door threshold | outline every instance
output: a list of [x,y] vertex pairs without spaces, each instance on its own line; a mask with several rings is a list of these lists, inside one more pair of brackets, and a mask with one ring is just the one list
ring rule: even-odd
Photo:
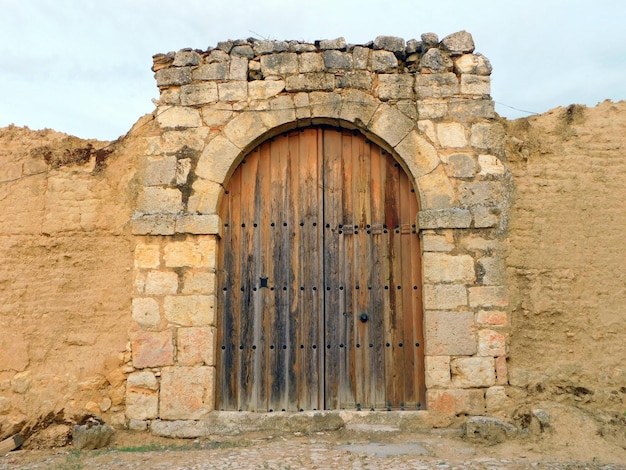
[[196,438],[214,436],[230,436],[248,433],[261,432],[284,433],[301,433],[306,434],[344,429],[348,431],[381,433],[394,432],[412,432],[427,431],[440,426],[435,417],[426,410],[412,411],[378,411],[330,410],[328,411],[276,412],[267,413],[227,411],[213,411],[200,420],[155,420],[149,423],[149,428],[152,433],[158,436],[176,438]]

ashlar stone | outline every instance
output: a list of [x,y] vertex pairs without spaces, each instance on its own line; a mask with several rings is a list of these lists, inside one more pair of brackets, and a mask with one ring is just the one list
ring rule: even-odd
[[477,341],[476,334],[474,330],[474,316],[472,312],[460,312],[432,311],[426,310],[424,316],[424,323],[425,335],[428,339],[425,343],[425,354],[428,356],[452,355],[456,356],[461,355],[472,355],[476,353],[477,349]]
[[263,55],[260,60],[261,64],[261,70],[264,77],[277,76],[284,76],[289,74],[298,73],[298,58],[296,53],[285,52],[283,53],[277,53],[269,55]]
[[409,74],[380,74],[378,77],[378,96],[383,101],[403,99],[409,99],[413,97],[414,77]]
[[193,80],[227,80],[229,73],[229,64],[226,62],[215,62],[201,65],[193,70],[192,75]]
[[316,72],[314,73],[306,73],[288,76],[286,79],[286,90],[294,92],[297,91],[332,91],[335,86],[335,74],[321,73]]
[[153,269],[159,267],[160,261],[160,250],[159,245],[155,244],[139,243],[135,246],[134,255],[134,264],[136,268],[144,268]]
[[490,78],[487,76],[483,76],[467,74],[461,75],[460,90],[461,94],[476,95],[490,95]]
[[256,80],[248,83],[248,96],[250,100],[264,100],[275,96],[282,92],[285,88],[285,80],[270,80],[266,81]]
[[503,126],[498,123],[482,122],[471,125],[471,138],[470,142],[472,146],[481,149],[491,150],[491,153],[497,156],[503,155],[504,149],[505,134]]
[[129,374],[127,380],[127,387],[140,388],[154,391],[159,389],[159,384],[157,379],[153,372],[146,370],[142,370]]
[[221,225],[219,217],[217,214],[186,214],[178,217],[176,221],[176,233],[182,233],[201,234],[220,235]]
[[299,72],[301,73],[320,72],[324,71],[324,60],[325,56],[319,53],[313,52],[306,52],[298,55],[299,67]]
[[172,156],[158,158],[154,157],[147,157],[143,174],[143,184],[146,186],[168,185],[174,182],[176,175],[176,168],[177,162],[176,157]]
[[397,55],[403,54],[405,51],[405,42],[403,38],[391,36],[378,36],[374,41],[374,49],[380,49],[390,51]]
[[506,168],[499,158],[493,155],[483,154],[478,156],[478,162],[480,169],[479,175],[484,176],[499,176],[505,174]]
[[336,77],[336,86],[339,88],[346,88],[364,90],[369,90],[372,88],[373,82],[372,74],[370,72],[362,71],[349,71],[337,76]]
[[187,106],[191,106],[210,103],[214,103],[218,101],[218,95],[217,84],[214,82],[208,82],[204,83],[199,83],[187,85],[181,87],[180,100],[182,105]]
[[137,199],[137,210],[145,214],[157,214],[161,213],[170,214],[174,214],[179,213],[182,209],[182,195],[179,189],[174,188],[152,187],[145,187],[140,193]]
[[450,57],[437,48],[431,48],[421,57],[419,65],[421,69],[426,69],[434,73],[440,73],[452,71],[453,67],[453,63]]
[[323,52],[324,60],[324,65],[327,69],[332,70],[351,70],[353,67],[353,58],[351,53],[343,52],[336,50],[327,50]]
[[320,50],[329,50],[333,49],[340,50],[345,50],[347,46],[346,42],[344,37],[337,37],[339,38],[328,40],[320,40],[318,46]]
[[216,242],[215,238],[211,236],[205,237],[195,237],[192,239],[181,241],[172,241],[167,243],[164,248],[164,260],[166,267],[171,268],[185,267],[204,268],[215,268],[216,254]]
[[454,239],[451,232],[446,231],[446,233],[440,234],[435,233],[428,230],[421,230],[422,242],[422,249],[426,252],[450,252],[455,248]]
[[192,50],[181,50],[176,53],[174,58],[173,65],[174,67],[191,66],[195,66],[199,64],[201,59],[200,55],[196,52]]
[[420,229],[454,228],[469,228],[472,220],[471,212],[465,209],[451,208],[452,209],[428,210],[423,210],[418,213],[418,225]]
[[210,272],[191,270],[187,270],[184,275],[183,280],[183,286],[181,292],[184,294],[195,294],[210,295],[216,293],[216,276],[215,272]]
[[454,206],[456,199],[456,195],[454,187],[443,169],[443,165],[438,165],[434,170],[422,176],[418,177],[418,185],[420,191],[422,206],[425,210],[434,210],[450,208]]
[[145,329],[153,329],[157,327],[160,321],[160,315],[159,304],[154,298],[134,298],[132,301],[132,317],[139,327]]
[[176,366],[164,368],[162,372],[159,406],[159,418],[172,420],[189,419],[203,419],[213,408],[213,386],[215,379],[215,369],[207,366],[195,367]]
[[459,93],[459,82],[457,77],[454,73],[448,72],[441,73],[421,74],[415,75],[415,91],[418,98],[441,98],[450,97]]
[[[241,151],[239,147],[226,137],[222,135],[219,135],[208,143],[201,155],[196,168],[196,175],[203,178],[220,184],[224,182],[229,171],[234,161]],[[259,117],[253,113],[242,113],[230,122],[236,122],[241,125],[246,123],[251,125],[248,129],[254,131],[256,127],[257,132],[262,133],[265,129]],[[248,140],[242,133],[241,129],[237,130],[236,123],[232,128],[227,125],[224,129],[225,134],[232,130],[229,135],[240,143]]]
[[465,133],[465,127],[459,123],[450,122],[448,123],[439,123],[437,126],[437,134],[440,145],[445,148],[462,148],[467,146],[467,139]]
[[450,176],[458,178],[473,178],[476,174],[477,167],[476,162],[472,156],[462,153],[449,155],[446,159],[446,165],[448,173]]
[[371,121],[368,125],[368,129],[373,133],[386,141],[390,145],[394,147],[403,139],[405,138],[414,127],[414,122],[398,110],[390,106],[381,105],[373,116]]
[[140,369],[148,367],[157,367],[171,365],[174,363],[174,345],[171,331],[167,330],[158,332],[138,332],[134,333],[131,340],[132,354],[132,362],[134,367]]
[[220,101],[230,102],[241,101],[246,101],[248,97],[248,90],[246,81],[230,81],[232,82],[218,83],[218,95]]
[[367,69],[369,61],[369,57],[371,49],[365,47],[357,46],[352,50],[353,58],[353,64],[355,69],[363,70]]
[[214,342],[215,332],[215,327],[192,327],[190,328],[179,328],[177,334],[177,358],[178,364],[185,365],[208,365],[215,366],[214,351],[215,346]]
[[505,356],[506,352],[506,340],[504,335],[493,330],[487,329],[481,329],[478,333],[478,355],[481,356],[494,357]]
[[187,208],[189,213],[208,214],[216,214],[218,202],[223,192],[223,187],[221,184],[201,178],[197,178],[192,185],[192,193],[189,197]]
[[232,57],[230,62],[229,75],[229,80],[246,81],[248,76],[248,59],[241,57]]
[[423,268],[425,281],[429,283],[447,283],[452,282],[473,283],[475,279],[474,261],[472,257],[468,255],[457,255],[455,256],[443,253],[423,253]]
[[485,404],[484,393],[482,390],[470,389],[433,389],[427,391],[427,402],[429,411],[453,416],[462,414],[478,416],[485,414]]
[[191,83],[192,79],[191,67],[179,67],[175,68],[165,68],[157,71],[155,75],[158,88],[159,87],[179,86]]
[[451,310],[456,309],[459,307],[467,307],[467,300],[468,296],[466,287],[464,285],[456,284],[425,284],[423,288],[424,294],[424,305],[425,309],[435,310],[442,309]]
[[413,177],[418,178],[423,176],[433,171],[440,163],[440,159],[436,150],[418,131],[412,130],[395,148],[399,155],[406,163]]
[[450,388],[451,384],[450,359],[450,356],[425,356],[425,384],[428,389],[435,388]]
[[166,319],[172,324],[180,326],[208,326],[215,325],[215,296],[211,295],[176,295],[165,297],[163,308]]
[[340,118],[349,122],[354,122],[363,125],[367,124],[370,120],[377,108],[379,103],[368,93],[356,90],[347,90],[344,95],[341,110]]
[[459,357],[451,359],[452,382],[455,387],[463,388],[488,387],[495,385],[495,363],[493,357]]
[[381,50],[375,50],[371,52],[369,57],[370,67],[373,72],[391,72],[397,69],[398,65],[398,61],[396,57],[393,52]]
[[480,286],[478,287],[473,287],[469,289],[469,296],[470,306],[475,307],[506,307],[508,304],[508,298],[506,290],[503,286]]
[[147,273],[145,287],[145,293],[148,295],[160,295],[175,294],[178,289],[178,276],[176,272],[170,271],[166,271],[152,270]]

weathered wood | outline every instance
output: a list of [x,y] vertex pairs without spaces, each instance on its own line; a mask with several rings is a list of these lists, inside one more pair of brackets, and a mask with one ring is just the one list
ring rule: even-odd
[[20,434],[16,434],[0,442],[0,456],[5,454],[20,447],[23,443],[23,439]]
[[[237,409],[257,411],[354,408],[375,409],[408,407],[423,403],[423,349],[414,345],[422,342],[421,297],[418,236],[410,226],[419,208],[408,177],[391,156],[356,133],[325,128],[308,128],[279,135],[253,150],[231,177],[220,211],[225,224],[220,253],[220,299],[218,324],[218,409]],[[361,314],[367,315],[367,322],[361,321]]]

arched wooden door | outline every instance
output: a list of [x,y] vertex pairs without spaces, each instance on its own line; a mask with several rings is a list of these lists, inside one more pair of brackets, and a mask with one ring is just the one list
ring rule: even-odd
[[263,411],[337,409],[419,409],[424,402],[424,385],[420,246],[415,227],[417,199],[407,174],[391,156],[357,132],[318,127],[290,131],[262,143],[245,158],[230,179],[219,211],[224,225],[220,248],[217,357],[217,409]]

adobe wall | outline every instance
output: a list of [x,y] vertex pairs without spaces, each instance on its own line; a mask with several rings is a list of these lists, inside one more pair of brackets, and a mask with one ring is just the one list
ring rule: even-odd
[[501,399],[507,379],[507,294],[504,285],[503,245],[509,188],[508,175],[503,163],[504,135],[489,94],[491,66],[485,57],[475,53],[471,35],[460,31],[439,41],[434,34],[424,34],[421,41],[382,36],[364,46],[347,45],[342,38],[313,44],[277,41],[227,41],[208,51],[183,50],[154,56],[154,68],[161,95],[156,113],[161,135],[148,138],[141,176],[143,182],[132,223],[138,241],[135,253],[135,289],[133,302],[132,361],[136,371],[129,374],[125,408],[132,427],[164,434],[173,433],[188,420],[204,419],[213,411],[215,395],[216,258],[221,228],[217,207],[229,177],[249,150],[262,141],[288,129],[319,124],[358,130],[393,154],[404,167],[418,191],[421,209],[415,218],[423,240],[423,261],[427,407],[432,413],[450,416],[485,414],[489,396]]
[[0,438],[49,413],[63,411],[68,419],[90,413],[102,415],[109,421],[124,422],[125,362],[131,358],[127,348],[130,314],[134,239],[128,227],[134,201],[135,156],[143,139],[119,143],[108,149],[112,153],[94,151],[105,146],[107,142],[87,141],[49,130],[37,131],[11,126],[0,130],[0,328]]

